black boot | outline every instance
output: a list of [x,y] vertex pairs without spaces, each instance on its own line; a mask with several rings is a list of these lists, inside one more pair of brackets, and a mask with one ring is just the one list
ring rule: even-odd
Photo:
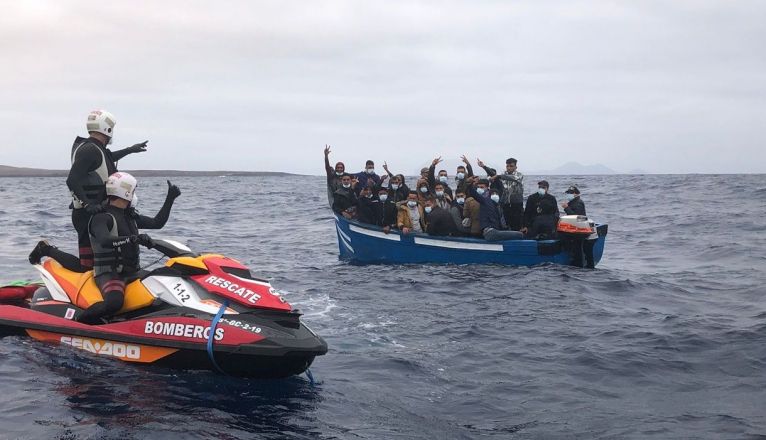
[[37,244],[33,250],[29,255],[29,262],[34,265],[40,264],[42,256],[49,256],[50,249],[54,247],[49,244],[47,240],[40,240]]

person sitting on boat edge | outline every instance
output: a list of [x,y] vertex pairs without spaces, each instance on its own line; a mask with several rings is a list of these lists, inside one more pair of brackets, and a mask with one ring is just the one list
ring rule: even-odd
[[469,187],[469,194],[480,204],[480,222],[482,234],[485,239],[489,241],[496,241],[520,239],[524,237],[521,232],[501,230],[504,228],[502,212],[499,205],[500,197],[495,189],[489,190],[489,181],[486,179],[479,179],[473,178],[477,185]]
[[549,199],[545,198],[538,203],[538,214],[534,219],[529,232],[525,236],[526,238],[538,240],[544,240],[555,239],[559,219],[557,206]]
[[[523,226],[521,232],[527,234],[533,223],[534,219],[538,214],[538,206],[541,200],[546,199],[553,203],[554,206],[558,206],[558,204],[555,197],[549,193],[549,183],[545,180],[540,180],[538,184],[537,192],[530,195],[527,198],[524,214]],[[558,217],[558,210],[556,214]]]
[[356,193],[358,196],[362,188],[367,187],[370,181],[374,182],[374,185],[380,185],[382,181],[380,176],[375,173],[374,162],[371,160],[367,160],[365,166],[365,170],[362,171],[356,174],[355,177],[359,184],[355,188]]
[[399,205],[397,217],[397,227],[405,234],[412,232],[419,232],[421,233],[427,230],[427,224],[423,205],[418,202],[418,193],[414,191],[411,191],[406,202],[401,202]]
[[334,192],[333,197],[333,204],[332,208],[335,213],[343,216],[348,219],[354,219],[357,202],[357,197],[353,187],[358,183],[350,174],[344,174],[341,178],[341,187]]
[[440,207],[435,199],[430,199],[425,202],[424,212],[426,219],[427,227],[426,231],[429,235],[436,236],[451,236],[457,234],[457,229],[451,214],[448,210]]
[[436,182],[434,189],[434,203],[438,206],[446,211],[448,211],[451,206],[452,202],[452,193],[448,194],[446,190],[449,188],[441,182]]
[[580,192],[576,185],[571,185],[565,192],[566,201],[562,202],[561,205],[567,215],[579,215],[586,216],[586,211],[584,203],[580,197]]
[[345,172],[345,166],[343,162],[337,162],[334,168],[330,166],[329,155],[331,151],[331,147],[326,144],[324,151],[324,158],[327,181],[328,203],[332,206],[333,204],[335,191],[341,187],[341,178]]
[[470,227],[471,223],[470,218],[464,218],[466,200],[465,193],[459,189],[455,191],[455,200],[453,201],[449,211],[452,217],[457,232],[453,235],[460,236],[469,236],[471,231]]

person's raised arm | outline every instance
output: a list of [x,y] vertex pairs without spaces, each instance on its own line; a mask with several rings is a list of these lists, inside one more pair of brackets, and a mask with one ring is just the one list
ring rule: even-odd
[[332,177],[333,177],[335,171],[331,166],[329,160],[329,155],[331,151],[331,147],[328,145],[326,145],[324,151],[324,159],[326,171],[326,174],[328,179]]
[[151,217],[140,215],[136,216],[136,223],[139,229],[161,229],[168,221],[171,209],[175,199],[182,193],[179,188],[168,180],[167,182],[168,186],[168,190],[165,201],[162,207],[155,217]]
[[126,156],[130,154],[145,152],[147,147],[148,140],[141,143],[135,144],[132,146],[124,149],[111,152],[112,159],[116,162],[120,160]]
[[434,189],[436,181],[435,176],[435,169],[436,165],[442,161],[441,157],[438,157],[433,160],[431,165],[429,166],[427,178],[428,185],[430,189]]
[[383,167],[383,168],[386,172],[389,177],[393,178],[395,175],[390,171],[386,162],[384,160]]

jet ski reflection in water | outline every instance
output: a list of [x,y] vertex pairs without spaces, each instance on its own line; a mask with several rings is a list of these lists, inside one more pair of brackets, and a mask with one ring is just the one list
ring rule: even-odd
[[[38,245],[29,259],[42,276],[43,284],[0,288],[0,334],[27,334],[39,340],[62,344],[131,362],[156,364],[185,369],[211,369],[234,375],[257,377],[283,377],[303,373],[317,356],[327,353],[327,343],[300,321],[300,313],[292,308],[265,280],[254,277],[247,268],[237,261],[219,254],[197,254],[178,242],[152,239],[138,232],[138,227],[159,228],[165,224],[173,201],[181,192],[169,182],[168,198],[159,214],[152,219],[131,212],[127,207],[135,192],[136,180],[126,173],[115,173],[106,183],[111,205],[91,220],[90,231],[95,251],[95,270],[82,273],[68,268],[56,259],[77,258],[46,245]],[[150,272],[139,270],[138,244],[155,249],[170,258],[164,266]],[[111,316],[109,323],[104,323],[104,316]],[[40,255],[51,256],[43,262]]]

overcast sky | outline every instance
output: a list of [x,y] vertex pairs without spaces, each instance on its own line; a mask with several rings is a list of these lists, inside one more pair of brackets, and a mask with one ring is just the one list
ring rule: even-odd
[[741,1],[441,1],[267,1],[0,1],[0,164],[67,169],[73,137],[84,134],[85,117],[91,109],[106,108],[118,117],[113,149],[149,139],[149,152],[123,159],[121,168],[260,170],[323,174],[322,151],[325,144],[333,145],[332,160],[343,160],[351,171],[362,170],[365,159],[386,160],[396,172],[413,173],[437,155],[445,156],[450,173],[463,153],[501,167],[508,156],[517,157],[521,171],[554,168],[571,159],[584,164],[601,163],[620,172],[637,168],[660,173],[713,172],[766,172],[766,1]]

